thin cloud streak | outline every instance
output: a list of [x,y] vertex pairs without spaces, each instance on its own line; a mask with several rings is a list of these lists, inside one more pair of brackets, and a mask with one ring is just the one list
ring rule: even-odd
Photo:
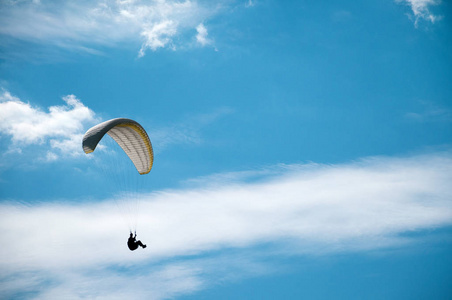
[[415,112],[410,112],[405,115],[408,119],[419,122],[452,122],[452,111],[445,107],[440,106],[432,102],[426,101],[419,101],[420,109]]
[[172,125],[152,129],[151,139],[157,153],[170,146],[184,144],[200,144],[204,141],[201,133],[203,129],[226,115],[233,113],[233,109],[226,107],[222,107],[210,113],[201,114],[197,114],[179,122],[171,124]]
[[[416,241],[416,237],[406,237],[406,233],[450,226],[452,222],[452,189],[449,184],[452,180],[452,153],[446,152],[400,158],[370,158],[343,165],[293,165],[265,170],[257,181],[247,182],[246,175],[236,173],[237,180],[229,180],[234,174],[229,174],[227,183],[221,185],[216,178],[215,184],[190,189],[161,191],[142,196],[139,220],[139,237],[149,248],[131,253],[125,246],[127,230],[112,200],[100,203],[20,205],[3,203],[0,208],[0,228],[1,236],[0,263],[1,277],[14,282],[16,277],[22,280],[33,280],[33,274],[40,273],[55,278],[64,273],[57,283],[41,287],[40,294],[56,296],[71,294],[77,284],[84,284],[88,296],[108,294],[108,289],[119,281],[120,274],[105,276],[100,286],[87,284],[103,274],[102,270],[119,268],[126,273],[142,265],[137,279],[162,278],[156,272],[156,265],[160,265],[159,270],[176,270],[151,292],[140,290],[146,295],[158,295],[155,299],[171,297],[175,293],[189,293],[208,286],[210,277],[215,275],[210,262],[192,257],[227,249],[242,251],[264,244],[273,244],[273,250],[288,255],[313,255],[355,251],[365,251],[391,247],[400,247]],[[223,268],[221,276],[225,277],[237,271],[237,265],[230,268]],[[243,268],[254,261],[246,259]]]

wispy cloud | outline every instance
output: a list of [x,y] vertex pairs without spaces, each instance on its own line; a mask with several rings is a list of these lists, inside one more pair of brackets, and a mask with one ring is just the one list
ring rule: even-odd
[[205,127],[216,121],[220,118],[232,112],[232,109],[224,107],[210,113],[200,114],[192,116],[182,121],[173,123],[171,125],[153,129],[152,134],[153,145],[155,143],[157,152],[169,146],[177,144],[200,144],[203,140],[201,132]]
[[[120,298],[128,293],[118,282],[123,282],[126,273],[136,294],[158,299],[171,297],[180,293],[190,293],[205,288],[214,283],[214,278],[228,278],[238,270],[251,268],[254,273],[246,276],[257,276],[266,270],[258,258],[245,255],[249,249],[258,249],[261,244],[274,246],[259,249],[259,255],[299,255],[324,254],[348,251],[365,251],[391,247],[404,247],[420,238],[404,234],[452,225],[452,172],[452,153],[446,152],[399,158],[376,157],[340,165],[293,165],[266,169],[257,180],[228,180],[223,185],[218,183],[187,189],[155,192],[141,197],[139,236],[149,247],[132,253],[126,248],[127,227],[118,221],[121,215],[112,201],[97,203],[59,203],[34,205],[4,204],[0,206],[0,259],[0,281],[18,289],[2,287],[2,295],[12,295],[23,287],[20,282],[30,282],[33,292],[41,298],[51,297],[60,298],[65,296],[114,299],[114,293]],[[238,173],[232,177],[243,178],[256,173],[252,171],[244,175]]]
[[256,1],[254,0],[248,0],[245,5],[245,7],[252,7],[256,5]]
[[[0,133],[11,138],[10,150],[15,149],[20,152],[21,148],[32,144],[45,145],[50,144],[52,150],[60,150],[57,152],[66,155],[77,155],[81,154],[80,145],[86,124],[91,124],[97,121],[94,112],[73,95],[68,95],[62,98],[66,105],[48,107],[48,113],[23,101],[4,90],[0,96],[0,118],[2,121],[0,125]],[[59,156],[54,152],[49,152],[46,157],[51,160],[55,160]]]
[[430,11],[430,7],[441,4],[441,0],[396,0],[397,3],[404,3],[410,7],[414,18],[414,23],[416,27],[421,19],[434,23],[442,18],[441,16],[435,15]]
[[[167,299],[182,294],[189,294],[202,288],[204,284],[199,275],[199,268],[191,264],[173,263],[162,266],[152,265],[152,271],[143,273],[138,265],[133,272],[121,272],[125,267],[120,265],[111,267],[96,266],[86,269],[75,269],[69,272],[63,270],[52,272],[41,271],[27,273],[20,281],[14,276],[3,278],[4,273],[0,275],[0,297],[14,299],[21,298],[25,295],[33,295],[32,299],[58,299],[62,298],[69,299],[127,299],[131,298],[148,299]],[[20,276],[24,275],[19,271]]]
[[440,106],[434,103],[426,101],[419,101],[420,107],[419,111],[406,113],[406,117],[412,120],[419,122],[452,122],[452,111],[445,107]]
[[139,58],[144,56],[147,50],[154,50],[167,47],[174,49],[193,38],[183,38],[183,36],[192,34],[193,31],[202,21],[213,17],[221,12],[221,3],[211,4],[204,2],[186,0],[182,1],[159,0],[155,1],[122,1],[106,0],[104,1],[82,1],[46,2],[17,1],[3,2],[0,6],[0,34],[15,39],[38,43],[47,44],[68,49],[83,49],[94,54],[96,46],[113,46],[119,43],[136,44],[142,43],[138,53]]

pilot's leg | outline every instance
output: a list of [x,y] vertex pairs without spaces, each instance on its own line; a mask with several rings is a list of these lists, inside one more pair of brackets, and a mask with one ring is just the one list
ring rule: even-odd
[[137,242],[137,244],[143,248],[146,248],[146,244],[145,246],[139,239]]

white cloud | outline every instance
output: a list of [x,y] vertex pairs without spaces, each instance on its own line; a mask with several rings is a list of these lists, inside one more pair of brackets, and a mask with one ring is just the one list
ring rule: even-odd
[[442,2],[439,0],[396,0],[397,3],[404,3],[410,7],[412,11],[414,18],[415,26],[417,26],[420,19],[422,19],[432,22],[430,23],[434,23],[440,19],[441,19],[441,16],[437,16],[432,13],[431,12],[429,8],[434,5],[438,5]]
[[[143,298],[166,299],[180,293],[190,293],[209,286],[214,278],[228,278],[239,270],[255,270],[249,276],[258,276],[266,269],[255,255],[251,258],[246,255],[248,249],[257,249],[258,256],[272,255],[277,251],[278,255],[314,255],[351,251],[363,251],[391,247],[401,247],[416,241],[419,237],[404,234],[452,225],[452,172],[452,154],[448,152],[402,158],[371,158],[344,165],[302,165],[278,166],[273,173],[270,168],[258,173],[269,175],[250,183],[240,179],[220,185],[216,176],[215,184],[191,189],[162,191],[142,196],[139,217],[139,236],[149,247],[132,253],[126,247],[127,227],[120,222],[121,217],[112,200],[100,203],[44,204],[25,206],[13,203],[0,205],[0,270],[5,282],[20,289],[20,282],[36,282],[36,276],[48,279],[49,285],[35,283],[34,291],[42,298],[61,298],[65,296],[112,299],[115,293],[119,299],[128,292],[117,282],[132,282],[132,290]],[[271,253],[257,247],[262,243],[273,245]],[[236,173],[225,177],[243,178],[243,174]],[[2,289],[4,294],[12,295],[14,291]],[[201,255],[208,253],[211,259]]]
[[[0,134],[6,135],[11,137],[12,143],[10,149],[17,149],[28,145],[37,144],[45,145],[48,141],[52,149],[57,150],[61,153],[67,155],[74,155],[81,154],[81,149],[80,145],[82,136],[85,131],[85,125],[97,121],[94,112],[87,107],[78,99],[73,95],[68,95],[63,97],[65,105],[48,107],[48,112],[44,111],[20,100],[19,98],[12,96],[9,92],[4,90],[0,97],[0,118],[2,121],[0,124]],[[48,160],[54,160],[59,156],[53,152],[48,152],[47,157]]]
[[220,3],[212,4],[189,0],[181,1],[160,0],[156,1],[120,1],[107,0],[103,1],[75,1],[32,3],[27,1],[19,3],[2,3],[0,13],[0,34],[22,40],[47,44],[65,48],[84,49],[89,52],[97,52],[91,48],[100,45],[112,46],[118,43],[141,43],[140,57],[144,55],[147,49],[156,50],[160,48],[169,47],[175,50],[176,44],[174,37],[178,37],[177,42],[183,44],[185,40],[182,36],[191,32],[201,21],[212,17],[219,13]]
[[202,46],[205,46],[211,44],[211,40],[208,39],[208,32],[205,26],[201,22],[196,28],[197,32],[196,39],[198,43]]
[[150,49],[154,51],[158,49],[158,48],[162,48],[166,46],[171,42],[171,37],[177,33],[177,25],[172,21],[166,21],[161,23],[153,25],[150,29],[144,29],[140,34],[145,37],[145,41],[142,46],[139,52],[139,57],[145,56],[145,50]]

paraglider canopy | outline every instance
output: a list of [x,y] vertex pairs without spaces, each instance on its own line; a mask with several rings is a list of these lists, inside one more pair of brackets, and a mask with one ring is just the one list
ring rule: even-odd
[[83,138],[83,149],[86,154],[93,152],[98,144],[106,133],[116,141],[116,142],[124,151],[133,163],[139,174],[146,174],[150,172],[153,164],[153,149],[149,138],[143,127],[137,122],[133,120],[125,118],[115,118],[101,123],[89,129],[85,134]]

